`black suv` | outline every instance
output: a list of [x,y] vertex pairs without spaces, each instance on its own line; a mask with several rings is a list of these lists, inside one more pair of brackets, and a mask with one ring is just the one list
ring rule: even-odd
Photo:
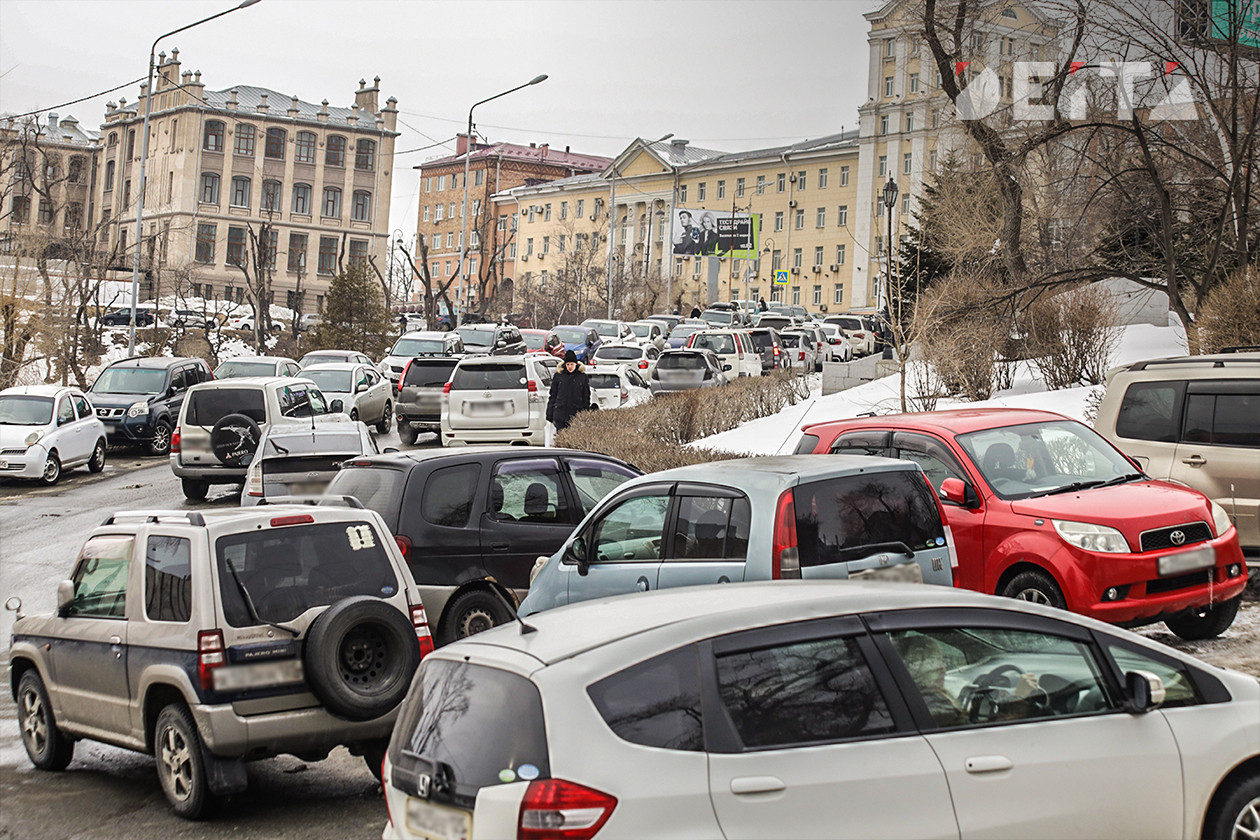
[[608,456],[574,450],[547,448],[482,447],[458,451],[440,450],[359,458],[346,462],[328,487],[326,496],[351,496],[380,514],[396,537],[423,599],[440,645],[512,620],[509,603],[519,603],[528,589],[530,572],[537,558],[554,553],[597,502],[622,483],[641,474],[636,468]]
[[482,323],[464,323],[455,330],[461,336],[465,352],[471,355],[522,355],[528,352],[528,348],[518,328],[510,324]]
[[98,417],[105,425],[109,444],[142,444],[150,455],[166,456],[170,453],[171,432],[175,428],[184,396],[191,386],[214,379],[205,361],[193,358],[133,357],[110,364],[102,370],[90,388],[90,399]]

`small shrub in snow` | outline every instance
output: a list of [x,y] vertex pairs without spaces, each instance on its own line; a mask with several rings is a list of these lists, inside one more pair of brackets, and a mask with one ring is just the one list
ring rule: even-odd
[[1201,353],[1215,353],[1227,347],[1260,345],[1260,276],[1253,267],[1234,272],[1226,281],[1215,288],[1208,296],[1199,310],[1195,321]]
[[1122,332],[1116,317],[1114,303],[1109,295],[1098,287],[1084,286],[1035,302],[1028,312],[1028,341],[1033,363],[1049,390],[1058,390],[1082,384],[1101,385]]

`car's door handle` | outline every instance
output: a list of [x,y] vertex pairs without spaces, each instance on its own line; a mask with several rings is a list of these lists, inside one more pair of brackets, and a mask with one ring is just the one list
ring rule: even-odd
[[738,777],[731,780],[730,789],[733,794],[742,795],[779,792],[786,789],[786,784],[777,777],[769,776],[754,776],[752,777]]
[[647,578],[640,576],[636,582],[636,587],[638,591],[648,591],[650,587]]
[[1013,769],[1013,763],[1009,758],[999,755],[969,757],[965,761],[965,768],[968,773],[977,774],[1003,771]]
[[122,641],[121,637],[117,635],[113,635],[109,637],[109,641],[111,645],[121,645]]
[[502,551],[506,550],[510,547],[510,543],[503,542],[501,543],[492,543],[491,546],[492,549],[498,551]]
[[1182,460],[1183,463],[1196,467],[1201,466],[1208,462],[1198,454],[1196,454]]

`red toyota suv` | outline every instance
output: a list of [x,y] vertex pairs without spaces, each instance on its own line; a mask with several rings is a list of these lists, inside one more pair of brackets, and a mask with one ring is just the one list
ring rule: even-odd
[[1224,509],[1203,494],[1182,485],[1152,479],[1097,433],[1077,421],[1050,412],[1008,409],[973,409],[871,417],[806,425],[797,453],[844,453],[894,457],[918,462],[941,497],[960,563],[953,580],[958,587],[1050,604],[1126,627],[1162,621],[1182,639],[1216,637],[1233,623],[1247,579],[1237,533]]

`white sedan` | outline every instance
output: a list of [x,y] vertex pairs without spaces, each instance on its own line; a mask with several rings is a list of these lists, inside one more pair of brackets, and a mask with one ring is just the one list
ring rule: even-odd
[[[351,418],[375,427],[379,434],[389,433],[392,423],[392,401],[393,391],[391,382],[378,371],[374,365],[350,362],[313,364],[301,369],[301,376],[314,382],[324,395],[332,411],[348,414]],[[341,402],[341,408],[334,407],[334,402]]]
[[641,376],[637,368],[628,364],[598,364],[586,369],[593,402],[601,409],[616,408],[637,404],[651,398],[651,391],[646,380]]
[[[668,589],[600,599],[528,616],[529,633],[511,623],[440,648],[426,658],[399,713],[382,772],[389,817],[385,838],[470,837],[529,837],[535,827],[564,826],[564,837],[637,838],[1115,838],[1250,839],[1260,831],[1260,684],[1254,676],[1221,669],[1108,624],[1038,605],[937,586],[865,581],[777,580]],[[680,484],[677,522],[654,542],[669,559],[674,533],[719,511],[716,538],[738,557],[742,546],[737,494],[725,507],[696,509]],[[651,497],[628,499],[618,527],[641,528]],[[589,576],[617,576],[621,557],[589,561]],[[811,521],[799,499],[788,523]],[[607,535],[586,535],[595,546]]]
[[838,361],[847,362],[852,360],[853,356],[852,344],[848,335],[837,324],[824,322],[817,326],[826,337],[828,346],[825,357],[825,361]]
[[617,343],[615,344],[602,344],[595,352],[592,360],[594,364],[605,365],[614,364],[624,364],[636,367],[644,379],[650,379],[660,356],[660,349],[650,344],[639,344]]
[[56,485],[65,469],[86,465],[90,472],[97,473],[105,467],[107,432],[84,393],[76,389],[50,385],[11,387],[0,392],[0,476],[37,479],[46,485]]

